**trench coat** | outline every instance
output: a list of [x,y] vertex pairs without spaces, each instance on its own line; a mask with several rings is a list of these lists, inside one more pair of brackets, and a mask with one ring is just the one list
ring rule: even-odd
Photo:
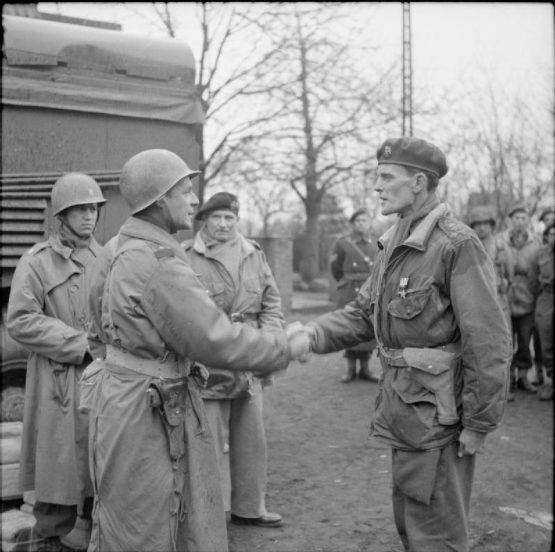
[[447,205],[434,202],[406,239],[395,246],[394,240],[400,221],[379,239],[380,251],[371,277],[357,299],[343,309],[324,315],[312,323],[316,335],[315,352],[322,353],[336,351],[376,336],[384,373],[381,379],[371,429],[373,435],[396,449],[411,451],[421,451],[441,448],[457,440],[462,427],[481,432],[489,432],[496,428],[502,416],[508,388],[508,369],[511,356],[510,332],[497,298],[493,264],[474,232],[451,216]]
[[[335,242],[330,260],[330,270],[334,279],[338,282],[337,289],[337,308],[341,308],[355,299],[365,281],[369,278],[378,250],[377,245],[371,239],[361,238],[354,232],[341,237]],[[375,340],[349,348],[350,351],[363,352],[372,351],[375,347]]]
[[[193,269],[206,288],[209,295],[218,307],[229,316],[233,314],[243,319],[246,324],[268,331],[282,330],[284,324],[284,318],[281,309],[281,298],[273,275],[259,244],[238,234],[238,238],[242,256],[238,278],[235,278],[219,260],[213,256],[198,232],[193,240],[187,240],[182,244]],[[251,372],[219,370],[207,367],[210,374],[206,388],[201,389],[201,396],[206,399],[220,399],[233,398],[238,391],[243,394],[254,391],[252,376]],[[266,384],[271,377],[262,379]]]
[[23,491],[35,490],[37,501],[66,505],[81,505],[84,498],[94,496],[89,474],[87,446],[88,426],[87,416],[78,411],[79,395],[78,383],[85,367],[83,362],[88,349],[86,326],[89,318],[87,304],[87,291],[90,285],[91,266],[101,248],[93,238],[81,259],[85,259],[83,263],[78,260],[71,248],[62,244],[58,235],[54,234],[46,241],[37,244],[21,257],[13,278],[7,314],[7,328],[10,336],[30,351],[27,367],[20,470],[20,484]]
[[[117,362],[110,360],[110,354],[89,366],[82,379],[83,407],[89,410],[92,472],[95,495],[92,536],[89,551],[152,551],[225,552],[227,548],[226,522],[214,444],[207,422],[204,407],[192,377],[187,377],[187,400],[179,427],[184,427],[184,440],[169,438],[161,413],[147,405],[146,392],[156,378],[141,370],[141,362],[161,367],[173,359],[185,377],[192,360],[219,367],[255,369],[262,366],[266,372],[285,368],[290,360],[285,333],[262,333],[246,325],[234,325],[214,304],[192,269],[179,242],[161,228],[132,216],[121,228],[115,248],[112,241],[108,247],[116,254],[105,253],[89,298],[92,316],[91,337],[118,351],[125,360]],[[173,446],[184,450],[182,456],[174,456]]]

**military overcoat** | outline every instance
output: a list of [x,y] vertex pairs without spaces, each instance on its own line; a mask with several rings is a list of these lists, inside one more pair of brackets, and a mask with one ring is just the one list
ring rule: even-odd
[[[149,407],[146,390],[158,380],[143,369],[145,365],[160,368],[175,363],[183,376],[187,376],[190,360],[217,367],[276,370],[285,368],[290,360],[285,333],[262,333],[246,325],[233,324],[213,302],[192,269],[180,243],[160,227],[133,216],[124,223],[116,240],[108,244],[90,296],[93,339],[106,344],[108,352],[105,360],[96,361],[86,370],[82,383],[84,406],[90,410],[91,434],[91,462],[96,499],[90,551],[150,551],[225,552],[227,548],[226,524],[214,443],[208,427],[204,406],[192,378],[188,378],[186,407],[177,414],[184,422],[184,438],[168,439],[168,428],[158,409]],[[118,351],[117,362],[110,352]],[[180,448],[184,456],[173,455]],[[175,427],[183,427],[178,420]]]
[[7,315],[7,329],[11,336],[30,351],[26,375],[25,398],[20,470],[20,483],[23,491],[34,490],[38,501],[67,505],[80,504],[84,498],[93,496],[89,472],[87,450],[88,421],[86,416],[78,411],[79,395],[78,383],[84,369],[83,360],[88,349],[86,328],[88,320],[87,291],[90,285],[91,266],[101,248],[93,238],[88,248],[80,250],[79,259],[72,248],[62,244],[59,235],[55,234],[46,241],[37,244],[21,257],[13,278]]

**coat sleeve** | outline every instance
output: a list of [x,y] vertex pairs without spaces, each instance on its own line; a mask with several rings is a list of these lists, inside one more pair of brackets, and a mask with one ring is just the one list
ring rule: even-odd
[[212,367],[243,370],[254,370],[258,373],[265,373],[286,368],[289,362],[289,349],[285,332],[265,332],[251,327],[246,324],[233,324],[208,296],[204,287],[191,269],[185,262],[173,257],[161,260],[146,286],[140,302],[146,315],[169,347],[180,355]]
[[502,418],[508,387],[509,366],[512,352],[510,335],[506,319],[496,298],[495,275],[492,261],[482,246],[470,237],[459,242],[449,254],[451,258],[447,261],[448,267],[450,296],[455,316],[461,333],[463,374],[462,413],[463,426],[476,431],[487,432],[495,429]]
[[363,308],[359,298],[353,302],[349,303],[343,308],[321,316],[306,324],[314,328],[316,335],[315,343],[313,345],[313,351],[320,354],[334,352],[353,347],[361,343],[369,341],[374,338],[374,329],[366,308]]
[[345,251],[342,246],[342,242],[341,238],[335,242],[330,260],[330,270],[333,277],[336,281],[340,281],[343,277],[344,274],[343,269],[343,265],[345,258]]
[[269,331],[283,329],[285,320],[282,311],[281,297],[274,277],[270,268],[262,252],[262,260],[264,276],[264,286],[261,303],[261,308],[258,320],[261,328]]
[[45,314],[43,310],[44,302],[44,285],[38,270],[33,261],[35,257],[26,254],[20,259],[13,277],[7,313],[6,327],[10,336],[30,351],[59,363],[77,365],[81,364],[88,349],[86,332],[73,328],[59,319]]

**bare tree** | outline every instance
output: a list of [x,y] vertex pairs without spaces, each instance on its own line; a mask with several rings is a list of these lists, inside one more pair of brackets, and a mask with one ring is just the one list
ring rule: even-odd
[[[395,119],[396,111],[390,103],[393,70],[376,72],[372,79],[361,72],[359,59],[355,54],[347,32],[339,36],[334,30],[340,28],[341,5],[333,4],[271,4],[265,14],[254,21],[272,42],[275,53],[273,60],[278,66],[272,76],[275,85],[266,90],[266,103],[274,108],[273,116],[264,127],[272,130],[264,136],[258,136],[259,159],[264,159],[264,171],[268,181],[287,182],[303,204],[306,217],[301,273],[305,280],[312,280],[319,272],[318,248],[319,234],[318,221],[326,194],[338,189],[345,180],[361,177],[368,162],[369,130],[379,128],[383,130],[387,123]],[[371,55],[366,52],[370,66]]]

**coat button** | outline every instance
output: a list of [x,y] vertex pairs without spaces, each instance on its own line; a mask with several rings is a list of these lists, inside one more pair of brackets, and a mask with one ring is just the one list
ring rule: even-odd
[[78,290],[79,289],[79,285],[75,284],[73,284],[70,288],[71,291],[74,292]]

